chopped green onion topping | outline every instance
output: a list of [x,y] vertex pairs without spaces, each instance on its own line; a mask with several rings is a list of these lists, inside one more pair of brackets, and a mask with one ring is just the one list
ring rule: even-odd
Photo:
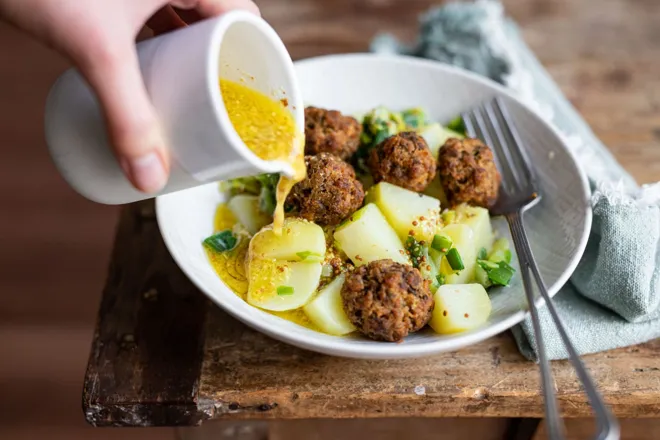
[[445,276],[441,274],[439,274],[436,276],[436,280],[439,286],[445,284]]
[[431,246],[434,249],[440,252],[446,252],[452,247],[453,243],[450,237],[435,234]]
[[305,260],[314,261],[318,262],[323,260],[323,256],[317,253],[316,253],[309,251],[304,251],[300,252],[295,253],[301,260]]
[[238,239],[231,230],[227,229],[217,233],[207,238],[202,243],[207,247],[216,252],[224,252],[229,251],[235,248],[238,243]]
[[418,268],[422,262],[424,255],[425,257],[426,252],[423,245],[412,236],[409,236],[406,241],[405,246],[411,259],[414,268]]
[[477,260],[478,266],[484,270],[493,284],[498,285],[507,286],[509,283],[515,272],[514,268],[504,261],[500,261],[497,263],[485,260]]
[[276,291],[278,296],[284,296],[293,295],[294,293],[294,288],[290,286],[278,286]]
[[487,258],[487,253],[486,249],[482,247],[479,251],[477,258],[477,259],[484,260]]
[[463,120],[461,116],[459,116],[447,123],[447,128],[460,134],[465,136],[467,133],[466,127]]
[[489,279],[488,274],[485,269],[481,266],[477,265],[475,269],[475,278],[478,283],[482,285],[486,289],[492,286],[493,282]]
[[495,269],[499,267],[497,263],[492,261],[484,260],[479,259],[478,261],[481,266],[485,268],[483,269]]
[[455,271],[459,271],[464,269],[464,265],[461,256],[456,248],[450,248],[446,255],[447,261],[451,267]]
[[494,252],[488,257],[488,261],[495,263],[502,261],[509,263],[511,262],[512,255],[510,250],[509,249],[506,249],[502,250],[498,250]]
[[378,132],[373,139],[373,144],[376,145],[380,144],[382,142],[391,136],[389,132],[388,132],[384,130],[379,132]]
[[401,114],[404,124],[409,128],[415,129],[423,126],[426,122],[426,116],[424,112],[421,108],[410,108],[412,109],[404,110]]

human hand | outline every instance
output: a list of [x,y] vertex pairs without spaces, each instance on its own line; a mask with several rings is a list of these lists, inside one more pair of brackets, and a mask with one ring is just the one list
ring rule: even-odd
[[169,173],[170,159],[167,146],[156,114],[147,94],[141,74],[135,47],[135,37],[146,23],[156,34],[187,25],[173,7],[192,12],[201,18],[216,16],[233,9],[244,9],[259,15],[259,8],[250,0],[0,0],[0,17],[60,52],[74,63],[95,92],[100,103],[114,152],[125,174],[137,189],[149,193],[157,192],[166,184]]

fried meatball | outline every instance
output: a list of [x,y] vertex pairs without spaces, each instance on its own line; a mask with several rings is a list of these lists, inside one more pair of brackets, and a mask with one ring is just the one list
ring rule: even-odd
[[399,341],[412,332],[418,331],[429,322],[434,305],[434,300],[430,290],[429,281],[423,278],[418,269],[388,259],[374,261],[347,274],[341,293],[344,309],[352,323],[365,335],[372,339],[393,342]]
[[352,166],[332,154],[324,153],[314,156],[306,156],[307,177],[293,187],[286,201],[287,208],[292,210],[298,216],[321,225],[336,225],[349,216],[362,206],[364,198],[364,188],[358,179]]
[[362,126],[355,118],[343,115],[339,112],[334,110],[329,110],[313,107],[307,107],[305,110],[305,155],[315,155],[323,152],[332,154],[343,159],[347,159],[354,154],[359,145]]
[[407,189],[418,192],[424,191],[436,175],[436,162],[425,140],[414,132],[403,132],[388,138],[379,144],[371,151],[368,164],[372,175],[376,183],[383,181],[388,182]]
[[463,203],[489,208],[497,201],[501,177],[497,169],[492,151],[479,140],[470,138],[463,139],[449,138],[439,152],[438,163],[438,170],[441,182],[449,203],[453,206]]

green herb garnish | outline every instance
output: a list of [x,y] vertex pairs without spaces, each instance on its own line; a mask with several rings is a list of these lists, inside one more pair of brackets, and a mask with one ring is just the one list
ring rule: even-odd
[[475,280],[485,288],[487,289],[492,286],[492,281],[490,280],[486,271],[483,267],[478,264],[475,268]]
[[503,261],[507,263],[510,263],[512,258],[512,254],[510,250],[509,249],[506,249],[502,250],[498,250],[492,253],[491,254],[488,258],[489,261],[496,263]]
[[462,117],[459,116],[449,122],[446,127],[451,130],[460,134],[464,136],[467,136],[467,130],[463,120]]
[[404,110],[401,114],[403,121],[408,128],[415,129],[422,127],[426,124],[427,120],[426,116],[424,112],[421,108],[413,108],[406,110]]
[[436,265],[429,255],[429,246],[415,239],[413,236],[409,236],[406,241],[405,247],[410,257],[413,267],[419,269],[421,275],[426,279],[430,280],[432,285],[431,284],[432,291],[435,291],[440,284],[438,282],[438,269]]
[[202,242],[207,247],[216,252],[224,252],[229,251],[234,249],[238,243],[239,239],[235,236],[231,230],[227,229],[217,233],[207,238]]
[[423,245],[412,236],[409,236],[406,241],[405,246],[411,259],[414,268],[418,268],[423,261],[421,260],[425,257],[426,251]]
[[436,276],[436,280],[439,286],[445,284],[445,276],[441,274],[439,274]]
[[477,258],[477,259],[484,260],[487,258],[487,253],[486,249],[482,247],[479,251]]
[[279,174],[264,174],[256,177],[261,184],[259,196],[259,207],[262,212],[268,215],[272,215],[274,212],[276,204],[276,190],[279,180]]
[[448,251],[452,247],[453,243],[449,237],[436,234],[433,239],[431,246],[434,250],[444,253]]
[[227,192],[232,196],[240,194],[244,194],[259,195],[261,188],[261,184],[257,177],[251,176],[253,177],[242,177],[220,182],[220,188],[222,192]]
[[291,286],[278,286],[276,291],[278,296],[286,296],[293,295],[294,293],[294,288]]
[[499,267],[497,263],[487,260],[482,260],[480,259],[477,261],[481,263],[479,264],[485,268],[483,269],[495,269]]
[[309,251],[303,251],[301,252],[297,252],[296,255],[301,258],[300,259],[304,261],[306,260],[310,261],[319,262],[323,260],[323,256],[317,253],[316,253]]
[[221,191],[228,192],[231,197],[239,194],[259,195],[259,209],[264,213],[268,215],[272,215],[274,211],[276,203],[276,189],[279,179],[279,174],[274,173],[272,174],[265,174],[248,177],[242,177],[221,182],[220,185]]
[[497,285],[508,286],[511,279],[516,270],[503,260],[496,263],[486,260],[477,260],[477,264],[485,271],[489,279],[493,285]]
[[451,267],[455,271],[459,271],[464,269],[464,265],[460,254],[456,248],[450,248],[446,255],[447,261]]

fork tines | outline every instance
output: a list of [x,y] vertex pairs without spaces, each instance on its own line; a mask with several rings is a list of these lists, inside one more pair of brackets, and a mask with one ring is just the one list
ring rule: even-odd
[[468,136],[480,139],[493,150],[497,166],[502,176],[502,189],[508,194],[525,192],[530,195],[535,192],[535,181],[530,161],[525,153],[520,136],[502,98],[496,97],[461,114],[464,122]]

